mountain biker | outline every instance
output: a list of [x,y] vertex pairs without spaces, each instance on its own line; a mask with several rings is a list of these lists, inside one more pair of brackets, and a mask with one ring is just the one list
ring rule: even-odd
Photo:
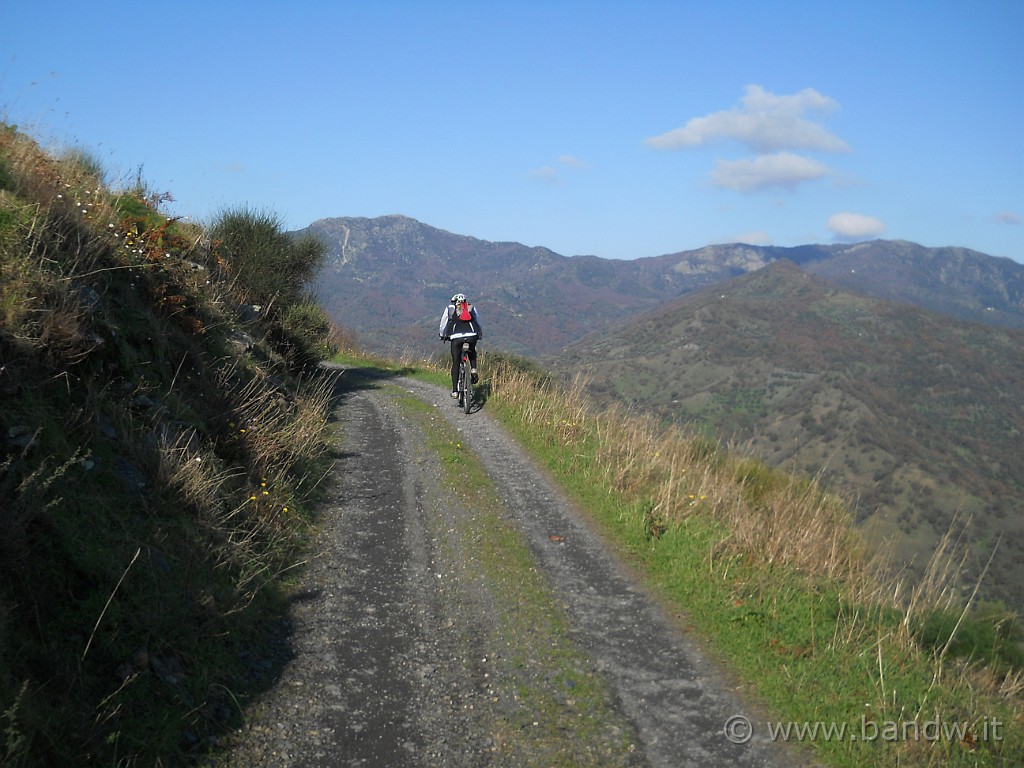
[[463,344],[468,347],[467,351],[470,362],[472,381],[477,383],[477,360],[476,343],[484,337],[476,308],[470,304],[463,293],[457,293],[452,296],[449,304],[441,315],[439,327],[439,335],[441,339],[451,342],[451,361],[452,398],[458,399],[458,376]]

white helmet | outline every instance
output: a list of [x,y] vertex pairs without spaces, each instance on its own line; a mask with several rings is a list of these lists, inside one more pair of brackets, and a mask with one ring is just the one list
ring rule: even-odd
[[461,302],[465,302],[467,300],[465,295],[461,293],[456,293],[451,299],[451,303],[456,304]]

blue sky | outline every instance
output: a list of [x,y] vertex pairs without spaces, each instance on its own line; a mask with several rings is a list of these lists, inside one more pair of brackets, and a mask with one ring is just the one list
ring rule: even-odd
[[209,222],[219,211],[242,206],[276,213],[289,230],[325,217],[403,214],[458,234],[612,258],[652,256],[732,241],[788,246],[882,238],[908,239],[929,246],[962,246],[1024,262],[1024,3],[1015,0],[804,2],[798,0],[465,2],[218,2],[134,3],[13,0],[0,29],[0,115],[52,147],[77,146],[94,153],[115,183],[129,184],[140,168],[150,188],[173,195],[167,211]]

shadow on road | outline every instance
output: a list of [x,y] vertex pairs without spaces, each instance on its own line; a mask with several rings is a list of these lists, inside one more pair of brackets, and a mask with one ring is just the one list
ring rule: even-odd
[[[295,637],[296,628],[292,617],[295,607],[322,598],[317,590],[290,591],[277,582],[266,585],[266,599],[253,606],[245,624],[245,629],[238,643],[231,671],[224,670],[233,680],[231,687],[235,706],[246,706],[260,700],[262,696],[279,684],[286,668],[297,656]],[[319,365],[319,373],[327,377],[331,388],[331,413],[327,419],[331,425],[341,421],[340,410],[354,393],[378,387],[384,382],[408,375],[412,369],[353,368],[326,362]],[[219,736],[234,732],[241,724],[242,713],[233,708],[231,715],[223,714]],[[327,452],[326,461],[333,469],[356,455],[336,445]],[[310,501],[313,524],[317,525],[325,506],[337,503],[337,499],[317,499]],[[221,746],[231,749],[227,742]]]
[[[338,363],[322,362],[319,367],[329,375],[335,377],[333,383],[334,407],[342,406],[346,398],[356,391],[375,388],[386,382],[403,378],[414,373],[416,369],[407,366],[397,369],[388,369],[380,367],[347,367]],[[479,411],[486,402],[490,394],[490,383],[482,380],[474,389],[474,400],[471,412]]]
[[342,404],[347,396],[356,391],[375,388],[383,382],[403,377],[413,373],[414,369],[407,367],[395,370],[378,367],[351,367],[325,361],[320,363],[319,367],[325,375],[333,379],[334,407]]
[[[259,615],[249,622],[255,627],[239,642],[237,659],[242,669],[241,678],[233,689],[237,704],[247,707],[262,700],[285,679],[289,667],[301,654],[296,612],[303,613],[305,604],[314,604],[324,599],[322,591],[315,588],[288,589],[277,583],[267,585],[273,596],[261,604]],[[327,378],[331,394],[331,412],[328,419],[331,426],[340,424],[346,419],[344,410],[355,395],[407,377],[416,371],[411,368],[353,367],[325,362],[320,364],[318,373]],[[324,482],[324,497],[316,499],[310,504],[313,527],[319,526],[325,514],[344,500],[335,496],[337,483]],[[334,470],[357,463],[361,450],[342,446],[339,439],[324,458]],[[480,410],[490,393],[488,384],[482,381],[476,389],[473,413]],[[217,753],[232,765],[233,740],[229,738],[222,743]],[[236,712],[225,725],[225,732],[238,731],[241,713]],[[447,400],[444,390],[439,387],[437,403]],[[313,558],[319,557],[314,550],[304,555]],[[297,577],[297,570],[290,574]]]

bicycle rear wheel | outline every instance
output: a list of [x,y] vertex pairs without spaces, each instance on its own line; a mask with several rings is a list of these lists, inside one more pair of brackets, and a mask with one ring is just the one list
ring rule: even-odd
[[462,404],[465,414],[470,414],[473,398],[473,388],[471,371],[469,363],[467,358],[463,357],[460,375],[463,381],[462,394],[463,397]]

